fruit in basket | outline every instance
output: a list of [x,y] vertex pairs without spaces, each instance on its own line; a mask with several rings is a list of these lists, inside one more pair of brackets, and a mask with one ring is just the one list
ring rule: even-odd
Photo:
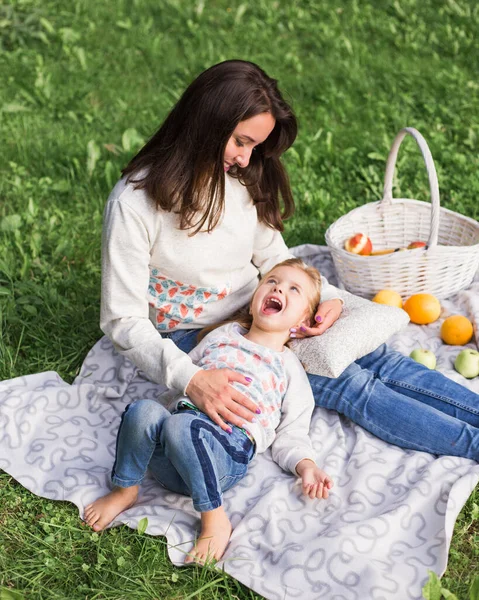
[[440,336],[445,343],[451,345],[465,345],[471,341],[473,334],[473,326],[470,320],[462,315],[452,315],[444,320],[441,327]]
[[370,252],[370,256],[377,256],[391,254],[400,251],[405,250],[405,248],[397,248],[393,249],[383,249]]
[[462,375],[466,378],[470,379],[475,377],[479,375],[479,352],[471,349],[465,349],[460,352],[456,358],[454,365],[455,369]]
[[437,362],[435,354],[430,350],[419,348],[421,349],[416,349],[411,352],[409,356],[414,360],[430,369],[435,369]]
[[372,251],[370,254],[370,256],[377,256],[389,254],[393,253],[397,250],[395,249],[381,249],[383,250]]
[[377,303],[402,308],[403,304],[402,299],[399,293],[393,290],[389,289],[385,289],[378,292],[374,297],[372,301]]
[[361,233],[357,233],[345,242],[345,249],[349,252],[360,255],[369,255],[372,251],[372,242],[365,234]]
[[407,246],[407,249],[414,249],[424,247],[422,248],[426,247],[426,243],[422,241],[414,241]]
[[441,306],[438,299],[431,294],[423,293],[415,294],[408,298],[404,304],[403,308],[409,315],[411,322],[422,325],[431,323],[435,321],[439,318],[441,310]]

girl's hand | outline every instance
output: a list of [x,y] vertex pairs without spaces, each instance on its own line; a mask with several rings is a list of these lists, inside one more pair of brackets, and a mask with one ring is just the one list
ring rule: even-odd
[[225,431],[231,432],[231,427],[223,421],[225,420],[241,428],[246,421],[253,421],[256,415],[261,412],[256,404],[229,383],[235,381],[247,385],[252,381],[235,371],[227,369],[199,370],[191,379],[186,389],[186,394],[192,399],[196,406]]
[[302,459],[295,468],[302,481],[302,488],[303,494],[308,496],[312,499],[327,499],[329,496],[329,491],[333,486],[332,479],[311,460],[309,459]]
[[298,339],[320,335],[330,327],[331,327],[341,314],[343,304],[340,299],[333,299],[321,302],[316,313],[315,318],[316,323],[312,328],[303,323],[300,327],[291,329],[291,337]]

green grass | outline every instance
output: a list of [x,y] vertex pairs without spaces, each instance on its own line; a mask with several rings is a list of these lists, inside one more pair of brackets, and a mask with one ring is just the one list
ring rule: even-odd
[[[103,204],[121,169],[145,139],[152,134],[187,84],[203,69],[226,58],[243,58],[256,62],[277,79],[301,121],[299,138],[285,158],[299,209],[284,233],[288,244],[324,243],[324,231],[331,222],[357,205],[381,198],[385,158],[396,132],[405,125],[417,127],[427,138],[438,170],[442,205],[477,219],[479,215],[479,85],[477,81],[479,8],[473,0],[315,1],[257,0],[253,3],[195,0],[72,0],[10,0],[0,8],[0,380],[52,369],[71,382],[87,351],[98,338],[101,216]],[[232,579],[212,571],[174,569],[168,562],[164,541],[121,528],[98,537],[81,527],[75,507],[37,499],[4,474],[0,476],[0,585],[23,591],[26,598],[205,598],[258,598]],[[479,566],[479,497],[477,489],[458,518],[443,586],[463,599]],[[413,140],[404,142],[399,157],[396,196],[428,199],[427,173]]]

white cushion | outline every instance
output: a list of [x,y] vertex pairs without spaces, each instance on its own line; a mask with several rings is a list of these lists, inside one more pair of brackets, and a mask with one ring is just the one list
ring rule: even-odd
[[338,294],[344,301],[342,314],[336,322],[321,335],[313,337],[295,340],[291,341],[289,345],[301,362],[308,373],[334,378],[338,377],[351,363],[376,349],[393,335],[407,325],[409,318],[408,314],[402,309],[376,303],[351,294],[343,290],[338,290]]

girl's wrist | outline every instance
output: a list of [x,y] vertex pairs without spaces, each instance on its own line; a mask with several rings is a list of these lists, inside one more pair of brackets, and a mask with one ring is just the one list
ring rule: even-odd
[[304,471],[305,470],[309,468],[313,468],[317,466],[314,460],[309,458],[305,458],[298,462],[296,466],[296,471],[299,476],[301,476]]

